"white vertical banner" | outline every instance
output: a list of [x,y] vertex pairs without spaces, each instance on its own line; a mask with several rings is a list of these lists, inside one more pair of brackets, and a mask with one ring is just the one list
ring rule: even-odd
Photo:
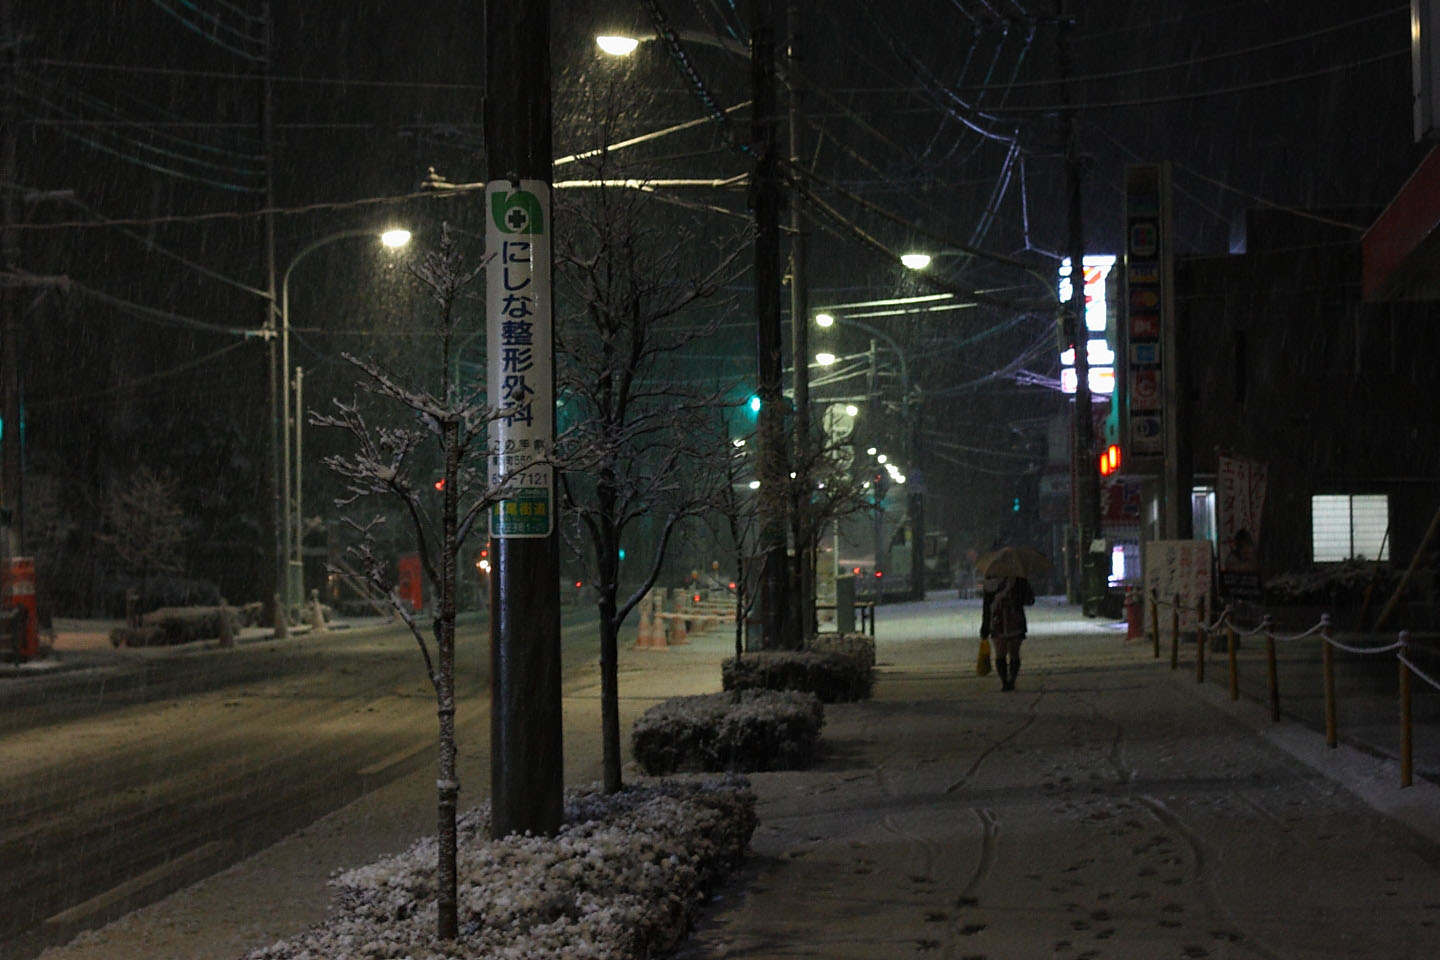
[[487,215],[486,250],[492,257],[487,268],[487,400],[500,409],[501,416],[490,424],[488,434],[490,485],[513,484],[508,496],[491,507],[490,535],[497,538],[541,538],[554,531],[554,474],[549,461],[554,445],[553,327],[551,264],[550,186],[544,180],[499,181],[487,182],[485,200]]

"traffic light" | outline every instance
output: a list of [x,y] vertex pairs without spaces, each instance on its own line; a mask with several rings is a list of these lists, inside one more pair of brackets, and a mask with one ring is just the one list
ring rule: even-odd
[[1012,500],[1011,508],[1013,513],[1019,513],[1021,510],[1021,498],[1018,496],[1014,496]]
[[761,397],[757,394],[751,394],[748,399],[746,405],[749,410],[752,414],[757,414],[761,411],[762,404]]
[[1111,475],[1118,472],[1121,464],[1121,454],[1119,446],[1111,443],[1099,456],[1099,472],[1102,477]]

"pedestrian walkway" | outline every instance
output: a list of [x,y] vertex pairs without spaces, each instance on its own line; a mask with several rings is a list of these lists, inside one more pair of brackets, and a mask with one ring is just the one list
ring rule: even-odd
[[1155,663],[1148,646],[1043,601],[1031,618],[1017,693],[1001,693],[996,678],[974,676],[973,611],[937,603],[883,611],[878,630],[880,668],[874,701],[827,708],[825,761],[810,771],[755,775],[760,817],[751,865],[721,896],[681,956],[687,960],[740,957],[1162,958],[1434,957],[1440,946],[1440,792],[1428,781],[1401,792],[1395,764],[1348,750],[1326,751],[1322,735],[1293,724],[1276,735],[1256,704],[1222,702],[1219,691]]
[[[801,957],[1112,958],[1402,958],[1435,956],[1440,946],[1440,792],[1424,777],[1402,792],[1394,762],[1350,749],[1325,750],[1323,735],[1296,723],[1273,725],[1258,702],[1229,703],[1223,690],[1153,660],[1150,646],[1043,597],[1033,610],[1016,693],[1000,693],[998,679],[974,675],[979,602],[950,599],[882,606],[877,619],[878,679],[872,701],[827,706],[822,760],[811,770],[752,775],[760,817],[751,860],[714,899],[681,959]],[[366,862],[433,826],[433,773],[428,771],[368,796],[225,872],[43,956],[50,960],[222,959],[294,931],[319,918],[329,897],[323,880],[334,869]],[[669,649],[621,649],[621,729],[650,705],[669,696],[717,691],[722,660],[733,653],[733,634],[721,628]],[[567,782],[599,778],[598,679],[577,663],[565,700]],[[461,744],[464,803],[480,800],[489,774],[484,744]]]

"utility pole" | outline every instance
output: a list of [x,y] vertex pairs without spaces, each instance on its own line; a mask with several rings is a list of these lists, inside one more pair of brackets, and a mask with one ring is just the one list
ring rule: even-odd
[[7,572],[9,559],[20,555],[23,549],[23,498],[20,370],[19,365],[20,325],[18,288],[13,278],[19,265],[18,241],[15,226],[18,216],[16,197],[17,117],[15,93],[17,46],[12,0],[0,0],[0,43],[3,47],[5,92],[0,127],[0,193],[3,197],[3,221],[0,225],[0,255],[5,273],[11,276],[3,283],[3,298],[0,302],[0,413],[3,418],[3,435],[0,439],[0,508],[4,535],[0,544],[0,558]]
[[795,617],[802,639],[817,629],[815,621],[815,562],[809,504],[811,477],[808,363],[810,354],[808,343],[809,304],[808,289],[807,243],[799,185],[799,172],[804,162],[804,138],[799,70],[801,56],[800,19],[800,0],[789,0],[787,5],[788,117],[789,134],[791,255],[791,325],[794,411],[793,420],[795,462],[803,474],[792,504],[795,551]]
[[[551,835],[559,828],[563,812],[558,526],[553,468],[549,464],[515,463],[499,452],[510,438],[546,456],[553,448],[556,425],[550,265],[553,231],[549,216],[553,156],[548,0],[489,0],[485,10],[486,64],[484,134],[487,175],[485,197],[488,252],[496,257],[487,268],[487,324],[490,357],[487,402],[516,411],[489,424],[490,474],[523,471],[528,479],[491,513],[491,756],[492,836],[521,832]],[[506,371],[502,353],[529,355],[534,365]],[[518,411],[528,394],[531,417],[523,420]]]
[[1063,309],[1065,337],[1075,351],[1076,390],[1074,404],[1074,440],[1071,453],[1074,510],[1073,514],[1074,542],[1080,573],[1080,601],[1086,605],[1102,589],[1098,577],[1100,570],[1089,550],[1090,541],[1100,534],[1099,485],[1092,454],[1095,450],[1091,392],[1088,379],[1088,331],[1085,321],[1083,201],[1084,160],[1080,150],[1077,112],[1071,99],[1070,78],[1075,71],[1072,39],[1073,21],[1066,0],[1059,0],[1059,66],[1065,121],[1065,149],[1067,176],[1069,234],[1067,243],[1070,262],[1070,299]]
[[269,453],[271,480],[271,515],[274,543],[274,572],[270,590],[275,638],[282,639],[288,636],[289,599],[287,590],[288,544],[288,520],[281,474],[282,447],[286,442],[282,437],[280,408],[281,394],[285,390],[286,374],[278,358],[277,299],[274,209],[274,165],[273,22],[269,3],[262,6],[265,53],[262,78],[260,111],[265,173],[264,252],[266,274],[265,329],[267,336],[267,358],[270,432]]
[[773,0],[749,0],[751,35],[752,114],[751,141],[755,166],[750,196],[755,218],[754,274],[756,297],[757,393],[761,402],[758,420],[759,462],[759,545],[763,556],[760,589],[762,650],[798,646],[786,632],[786,540],[785,519],[787,472],[785,468],[780,307],[780,188],[777,155],[777,109],[774,40]]
[[901,401],[910,429],[907,439],[906,464],[910,473],[907,484],[907,510],[911,523],[911,584],[910,597],[914,600],[925,600],[925,549],[926,541],[924,499],[924,476],[920,464],[922,405],[917,387],[917,395],[913,401],[908,394]]

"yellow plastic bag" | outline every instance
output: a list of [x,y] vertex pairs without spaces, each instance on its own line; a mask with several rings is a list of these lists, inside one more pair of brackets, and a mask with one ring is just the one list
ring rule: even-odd
[[992,668],[991,663],[991,646],[988,638],[981,638],[979,645],[976,664],[976,672],[978,676],[984,676],[989,674]]

